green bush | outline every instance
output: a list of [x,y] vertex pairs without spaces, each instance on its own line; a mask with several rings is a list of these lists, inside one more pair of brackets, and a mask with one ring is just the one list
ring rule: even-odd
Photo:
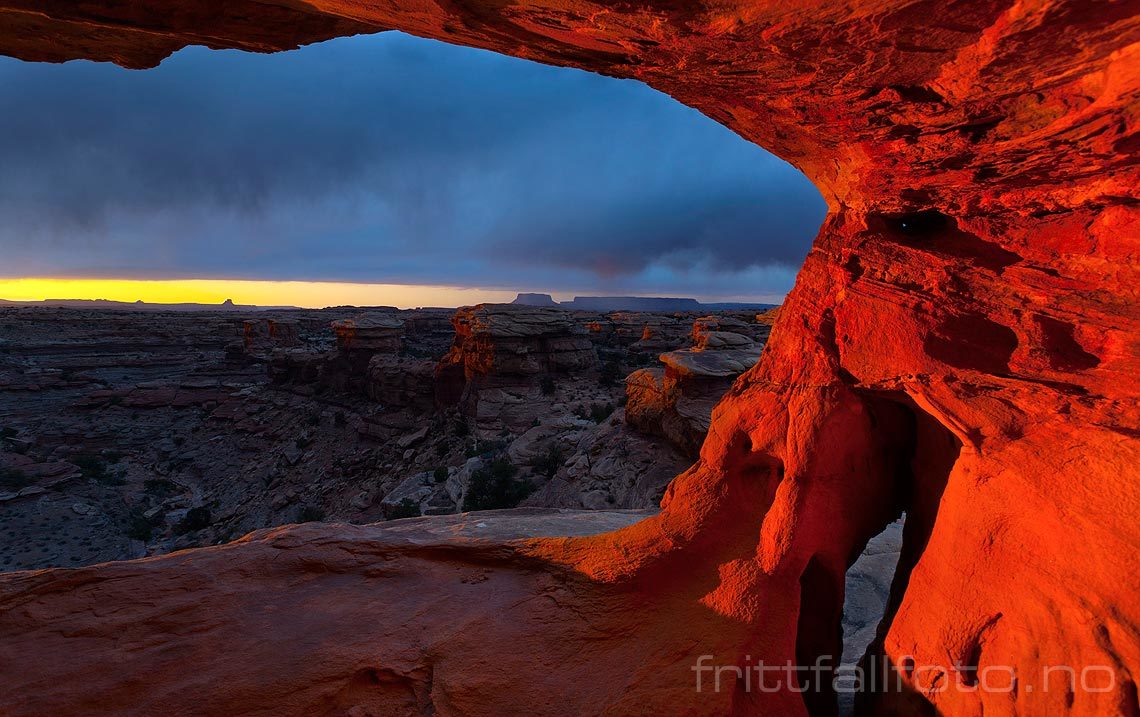
[[11,490],[18,490],[31,485],[34,481],[21,470],[10,468],[0,468],[0,488]]
[[538,473],[551,477],[562,467],[565,461],[565,457],[560,446],[556,444],[552,444],[544,455],[540,456],[534,463],[533,466]]
[[150,541],[153,535],[154,522],[146,517],[140,508],[133,509],[128,517],[126,536],[131,539],[146,542]]
[[433,473],[433,478],[436,483],[443,483],[447,480],[449,473],[447,467],[440,466],[435,469]]
[[542,377],[540,384],[540,390],[543,395],[552,395],[555,391],[556,386],[553,377],[547,375]]
[[610,404],[601,404],[595,403],[591,405],[589,417],[596,423],[600,423],[610,416],[614,412],[614,407]]
[[404,498],[399,504],[385,511],[386,517],[390,520],[415,517],[421,517],[421,512],[419,503],[409,498]]
[[452,433],[457,437],[466,437],[470,432],[469,426],[467,425],[466,421],[460,419],[453,424]]
[[326,516],[325,512],[321,507],[312,505],[305,505],[299,509],[297,523],[320,522],[324,520]]
[[144,491],[149,494],[161,499],[178,492],[178,486],[170,480],[164,479],[148,479],[144,481]]
[[179,523],[175,527],[176,532],[180,534],[200,530],[210,526],[212,521],[210,512],[208,508],[203,506],[199,506],[190,509]]
[[604,387],[612,387],[623,377],[623,373],[621,361],[619,357],[615,356],[605,362],[602,367],[599,374],[599,384]]
[[105,459],[95,455],[81,455],[71,460],[79,469],[83,477],[97,482],[104,485],[121,485],[125,483],[120,476],[109,471]]
[[529,480],[515,478],[518,469],[505,458],[497,458],[488,465],[474,472],[463,502],[462,511],[472,511],[514,508],[535,489]]

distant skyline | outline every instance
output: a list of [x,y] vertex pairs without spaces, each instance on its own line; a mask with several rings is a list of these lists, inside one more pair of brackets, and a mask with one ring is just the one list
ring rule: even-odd
[[[563,298],[578,294],[689,296],[704,300],[777,301],[789,288],[827,209],[815,188],[795,169],[696,112],[643,85],[391,33],[342,39],[272,56],[189,48],[144,73],[86,61],[47,66],[0,58],[0,103],[15,110],[0,114],[0,250],[4,255],[0,279],[37,278],[18,284],[0,280],[0,298],[16,299],[11,290],[144,292],[135,298],[205,290],[240,303],[311,305],[323,291],[341,297],[395,296],[402,300],[327,302],[411,304],[431,294],[499,297],[519,291],[547,292]],[[110,279],[106,284],[43,280]],[[38,298],[115,298],[58,294]]]
[[[301,308],[319,308],[342,305],[371,306],[382,305],[410,308],[433,306],[453,307],[483,303],[505,303],[513,301],[519,293],[533,293],[526,290],[390,284],[367,284],[344,282],[267,281],[190,279],[180,280],[122,280],[104,279],[0,278],[0,299],[11,301],[35,301],[80,299],[124,302],[220,304],[228,299],[237,304],[254,304],[260,306],[295,306]],[[674,298],[693,298],[706,303],[729,302],[741,300],[732,296],[692,296],[670,295]],[[535,290],[539,293],[549,293],[557,301],[566,301],[585,294],[574,292],[554,292]],[[760,303],[782,303],[783,296],[771,295],[766,297],[745,300]]]

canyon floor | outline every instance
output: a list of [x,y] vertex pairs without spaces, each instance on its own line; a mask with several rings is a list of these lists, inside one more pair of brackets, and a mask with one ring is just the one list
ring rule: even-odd
[[[309,521],[364,523],[481,508],[544,507],[599,509],[655,509],[668,482],[692,462],[713,403],[742,370],[757,359],[770,320],[739,312],[733,315],[593,313],[511,306],[487,306],[464,310],[327,309],[247,313],[101,311],[60,308],[4,308],[0,312],[0,571],[73,567],[225,542],[260,528]],[[704,372],[668,398],[661,356],[702,359]],[[627,392],[633,397],[639,425],[626,418]],[[705,332],[694,340],[694,322]]]

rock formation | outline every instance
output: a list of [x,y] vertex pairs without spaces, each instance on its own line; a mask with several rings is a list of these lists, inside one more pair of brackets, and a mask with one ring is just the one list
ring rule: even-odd
[[243,321],[243,349],[246,354],[251,355],[264,356],[279,348],[289,348],[297,346],[299,342],[299,326],[297,321],[285,319],[248,319]]
[[347,354],[362,352],[370,354],[381,352],[391,353],[399,351],[403,345],[404,329],[404,321],[394,316],[372,316],[368,317],[344,319],[333,321],[331,327],[335,335],[338,350]]
[[[1138,438],[1140,187],[1140,23],[1135,2],[920,0],[614,4],[586,0],[558,3],[136,3],[0,0],[0,51],[30,60],[96,59],[145,68],[188,43],[268,52],[338,35],[393,29],[645,81],[797,165],[821,189],[832,208],[759,361],[717,408],[698,464],[673,482],[660,514],[612,533],[584,537],[468,540],[341,526],[286,528],[225,546],[133,563],[9,575],[0,582],[0,648],[4,711],[10,714],[154,713],[190,703],[212,713],[393,713],[830,714],[836,702],[826,689],[800,692],[790,678],[766,692],[727,674],[731,687],[695,691],[693,664],[802,663],[838,653],[844,571],[866,542],[906,510],[907,520],[888,612],[870,656],[882,655],[902,687],[863,696],[877,714],[1136,714],[1140,656]],[[1101,667],[1089,690],[1076,679],[1042,680],[1049,666]],[[1004,668],[1006,690],[975,689],[986,667]]]
[[645,432],[663,436],[688,455],[696,457],[709,429],[713,408],[737,377],[757,363],[764,345],[755,342],[752,336],[767,336],[767,326],[755,323],[751,324],[731,317],[708,316],[695,319],[692,331],[693,347],[660,354],[660,361],[664,366],[641,369],[630,374],[626,379],[627,399],[625,414],[631,424]]
[[563,310],[512,304],[481,304],[459,309],[454,316],[455,344],[436,369],[438,384],[437,395],[442,405],[458,405],[463,413],[474,418],[485,427],[501,427],[500,423],[516,428],[528,427],[537,417],[533,403],[527,398],[538,392],[540,377],[589,370],[597,364],[597,354],[585,331],[572,313]]
[[[336,346],[336,352],[306,348],[276,351],[269,362],[269,373],[276,383],[292,385],[297,391],[331,390],[366,395],[384,405],[430,411],[435,405],[434,360],[430,359],[439,343],[439,328],[429,315],[413,313],[406,317],[392,310],[335,320],[329,323]],[[409,338],[415,345],[409,347]]]
[[511,303],[519,305],[546,307],[557,307],[558,303],[554,301],[550,294],[540,293],[519,293]]

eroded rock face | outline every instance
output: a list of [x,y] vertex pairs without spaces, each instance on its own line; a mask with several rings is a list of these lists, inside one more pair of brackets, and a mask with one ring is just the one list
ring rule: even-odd
[[[660,515],[606,536],[430,546],[418,541],[373,543],[357,532],[343,541],[334,528],[308,528],[159,560],[5,577],[0,627],[5,660],[22,668],[2,672],[6,712],[81,714],[96,706],[136,711],[182,699],[230,713],[385,710],[396,713],[563,713],[828,714],[832,696],[792,689],[695,691],[692,666],[703,653],[715,664],[810,662],[818,655],[836,654],[844,570],[865,542],[907,509],[903,548],[879,650],[900,670],[903,689],[863,700],[882,714],[1101,714],[1136,713],[1140,646],[1139,512],[1138,324],[1140,27],[1132,1],[1092,5],[1077,0],[838,3],[831,0],[630,6],[590,2],[497,5],[324,3],[310,7],[251,2],[162,5],[3,1],[0,49],[31,60],[90,58],[146,67],[185,43],[270,51],[346,33],[389,28],[646,81],[794,163],[820,187],[833,208],[775,325],[764,356],[717,408],[698,465],[673,482]],[[1042,683],[1045,668],[1108,668],[1102,691]],[[1015,670],[1018,690],[972,690],[987,665]],[[108,658],[123,643],[138,666],[132,671]],[[295,547],[292,560],[266,560],[285,540]],[[280,646],[304,645],[305,660]],[[206,627],[227,625],[224,642]]]
[[526,427],[537,418],[531,397],[539,392],[541,378],[589,370],[597,364],[597,352],[575,315],[564,310],[513,304],[481,304],[476,306],[460,308],[454,315],[455,340],[452,348],[437,367],[437,399],[441,405],[459,405],[461,411],[490,430],[504,425],[515,429]]
[[294,320],[276,319],[248,319],[243,321],[243,349],[246,354],[264,356],[279,348],[291,348],[296,346],[300,343],[299,332],[299,322]]
[[769,328],[764,324],[750,323],[731,317],[708,316],[695,319],[692,330],[693,347],[660,354],[661,366],[641,369],[630,374],[626,380],[626,415],[632,425],[647,433],[663,436],[688,455],[696,457],[710,427],[712,410],[735,379],[757,363],[764,347],[752,337],[767,337]]

